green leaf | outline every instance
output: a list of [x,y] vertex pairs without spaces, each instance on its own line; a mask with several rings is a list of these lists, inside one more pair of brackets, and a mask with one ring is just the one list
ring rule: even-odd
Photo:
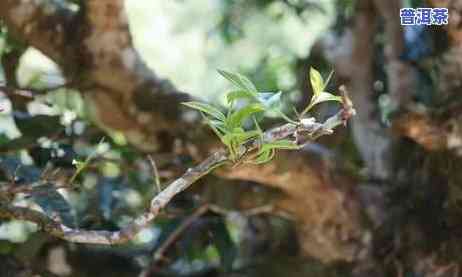
[[239,132],[233,133],[233,135],[239,143],[239,144],[243,143],[252,138],[254,138],[260,135],[260,132],[257,130],[253,130],[249,131]]
[[221,132],[221,133],[225,133],[226,131],[224,124],[224,122],[219,120],[213,120],[206,118],[206,123],[211,126],[209,127],[215,128]]
[[330,93],[326,92],[321,92],[321,93],[315,96],[313,96],[309,105],[305,110],[303,113],[303,114],[308,111],[313,107],[318,104],[323,102],[332,101],[342,102],[342,98],[340,96],[336,96]]
[[316,105],[323,102],[330,101],[336,101],[340,102],[342,101],[341,97],[334,95],[324,91],[327,85],[333,74],[333,72],[330,73],[325,83],[320,73],[314,68],[310,68],[310,80],[313,90],[313,95],[309,104],[303,111],[300,116],[302,116],[310,110]]
[[238,148],[238,144],[236,143],[236,139],[235,135],[231,132],[230,133],[226,133],[225,135],[221,137],[222,142],[227,146],[229,153],[230,151],[230,156],[231,160],[235,160],[237,154]]
[[238,73],[231,72],[223,70],[218,70],[219,74],[220,74],[240,89],[247,91],[254,92],[258,92],[254,84],[246,77]]
[[227,94],[227,96],[226,96],[228,104],[232,104],[235,101],[239,99],[247,99],[251,101],[255,101],[257,100],[255,95],[256,94],[251,91],[245,90],[236,90],[238,91],[233,91]]
[[314,105],[324,102],[329,101],[333,101],[342,102],[342,98],[340,96],[336,96],[330,93],[326,92],[323,92],[320,94],[314,99],[313,104]]
[[266,109],[259,103],[255,103],[248,105],[230,115],[226,120],[226,126],[231,129],[236,127],[240,127],[243,123],[243,121],[253,114],[264,111]]
[[270,143],[266,143],[262,145],[258,153],[257,154],[257,158],[253,161],[252,162],[256,164],[261,164],[265,163],[269,161],[273,158],[275,154],[275,150],[280,149],[292,150],[293,149],[299,149],[299,146],[289,140],[280,140]]
[[219,137],[223,144],[227,145],[224,140],[224,135],[226,132],[226,128],[225,130],[223,121],[216,120],[212,120],[208,118],[202,113],[201,114],[209,127],[211,128],[216,135],[218,137]]
[[268,162],[273,159],[274,155],[275,155],[275,151],[271,149],[268,150],[259,152],[257,158],[251,163],[258,164],[262,164]]
[[325,86],[323,79],[320,73],[316,69],[312,68],[310,68],[310,80],[313,91],[313,97],[315,97],[320,94],[323,90]]
[[223,121],[225,121],[226,118],[224,114],[219,110],[211,105],[204,103],[192,101],[190,102],[183,102],[182,104],[189,107],[200,111],[217,119]]
[[280,92],[275,93],[267,92],[258,93],[258,100],[268,109],[273,109],[277,107],[281,102],[281,98],[282,92],[278,91]]

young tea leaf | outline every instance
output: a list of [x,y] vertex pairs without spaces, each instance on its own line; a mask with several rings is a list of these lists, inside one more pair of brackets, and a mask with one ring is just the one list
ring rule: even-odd
[[320,94],[323,90],[325,86],[323,79],[320,73],[316,69],[312,68],[310,68],[310,80],[313,91],[313,97],[314,97]]
[[316,95],[313,96],[309,105],[303,112],[302,115],[309,111],[312,108],[316,105],[323,102],[332,101],[342,102],[342,98],[340,96],[336,96],[327,92],[321,92],[320,94]]
[[320,103],[328,101],[333,101],[342,102],[342,98],[340,96],[336,96],[327,92],[323,92],[320,94],[312,100],[313,104],[312,104],[313,106]]
[[235,101],[241,99],[246,99],[250,101],[250,102],[254,102],[257,100],[254,92],[246,90],[236,90],[238,91],[233,91],[227,94],[227,96],[226,96],[228,104],[232,104]]
[[226,120],[226,126],[231,129],[236,127],[240,127],[243,123],[245,119],[256,113],[264,111],[266,109],[259,103],[254,103],[249,105],[248,105],[237,111],[231,114]]
[[330,73],[325,83],[320,73],[316,69],[312,68],[310,70],[310,80],[313,90],[313,95],[309,104],[303,111],[300,116],[302,116],[310,110],[316,105],[323,102],[330,101],[335,101],[342,102],[341,97],[334,95],[324,91],[328,83],[332,76],[333,72]]
[[242,90],[253,92],[257,93],[257,90],[254,84],[246,77],[238,73],[231,72],[223,70],[218,70],[219,74],[220,74],[225,78],[235,85],[237,87]]

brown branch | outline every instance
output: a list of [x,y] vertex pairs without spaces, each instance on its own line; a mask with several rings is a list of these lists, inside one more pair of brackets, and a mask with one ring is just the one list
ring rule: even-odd
[[[30,221],[36,223],[46,232],[52,235],[71,242],[94,244],[117,244],[124,243],[132,239],[140,230],[148,225],[171,200],[174,196],[186,189],[203,176],[207,174],[215,168],[228,161],[228,153],[221,149],[210,156],[196,167],[190,169],[179,178],[174,181],[152,199],[149,210],[135,219],[123,229],[114,232],[106,231],[89,231],[69,228],[58,221],[50,218],[40,212],[26,208],[20,207],[16,207],[7,203],[0,203],[0,218],[17,219]],[[333,128],[342,124],[348,119],[345,115],[354,116],[354,109],[350,106],[346,106],[349,110],[343,109],[335,115],[328,119],[322,124],[312,121],[302,121],[298,124],[289,123],[285,125],[270,130],[264,134],[264,141],[271,142],[291,137],[295,142],[300,140],[300,135],[311,137],[317,137],[317,134],[330,134]],[[241,146],[243,155],[244,155],[258,148],[261,142],[256,140]]]

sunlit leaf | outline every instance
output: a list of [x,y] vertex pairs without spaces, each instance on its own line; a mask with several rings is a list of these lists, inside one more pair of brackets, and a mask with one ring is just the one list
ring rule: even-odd
[[190,102],[183,102],[182,104],[189,107],[200,111],[204,113],[222,121],[225,121],[225,115],[219,110],[211,105],[204,103],[192,101]]
[[342,98],[340,96],[336,96],[327,92],[321,92],[321,93],[315,96],[313,96],[309,105],[305,110],[304,113],[309,110],[316,105],[323,102],[332,101],[342,102]]
[[218,71],[221,75],[232,83],[237,87],[240,89],[247,91],[253,92],[257,92],[257,90],[254,84],[246,77],[238,73],[231,72],[223,70],[218,70]]
[[324,102],[329,101],[333,101],[342,102],[342,98],[340,96],[336,96],[330,93],[326,92],[323,92],[320,94],[314,99],[313,104],[314,105]]
[[303,111],[300,116],[302,116],[310,110],[316,105],[323,102],[330,101],[335,101],[342,102],[341,97],[332,94],[324,91],[326,87],[332,76],[333,72],[330,73],[325,83],[320,73],[314,68],[310,68],[310,80],[313,90],[313,95],[309,104]]
[[322,77],[320,73],[316,69],[312,68],[310,68],[310,80],[313,91],[313,97],[317,96],[319,94],[323,91],[325,85]]

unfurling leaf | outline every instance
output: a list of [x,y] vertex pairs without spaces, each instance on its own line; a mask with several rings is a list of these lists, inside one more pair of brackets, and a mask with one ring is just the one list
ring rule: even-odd
[[310,80],[313,91],[313,95],[309,104],[303,111],[300,116],[302,116],[310,110],[316,105],[323,102],[329,101],[333,101],[342,102],[342,98],[340,97],[324,91],[333,73],[331,72],[328,78],[325,83],[320,73],[316,69],[312,68],[310,70]]
[[257,90],[254,84],[246,77],[238,73],[231,72],[223,70],[218,70],[218,71],[221,75],[232,83],[241,90],[253,92],[257,93]]

